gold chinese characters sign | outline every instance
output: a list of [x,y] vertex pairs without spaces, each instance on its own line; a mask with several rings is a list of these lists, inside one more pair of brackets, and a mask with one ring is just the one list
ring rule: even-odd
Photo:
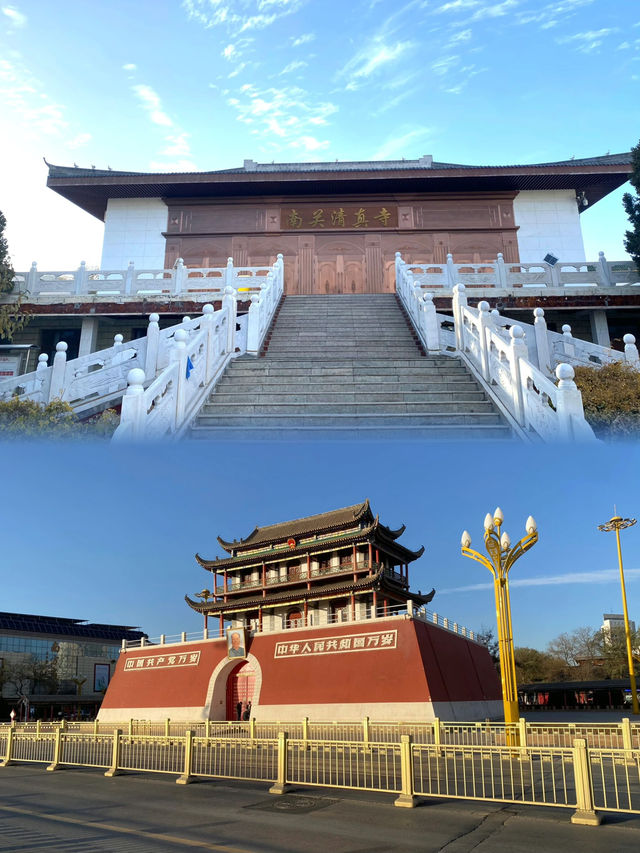
[[330,654],[348,652],[369,651],[383,649],[395,649],[397,645],[397,630],[392,631],[350,635],[333,638],[315,639],[297,639],[292,642],[280,642],[275,645],[274,659]]
[[281,212],[281,230],[285,231],[298,230],[363,230],[372,229],[377,230],[398,227],[397,206],[379,204],[374,206],[346,205],[315,206],[307,205],[301,205],[297,207],[283,208]]
[[125,671],[139,671],[145,669],[151,669],[168,668],[190,666],[197,666],[200,661],[200,651],[180,654],[156,655],[146,657],[142,656],[127,659],[124,668]]

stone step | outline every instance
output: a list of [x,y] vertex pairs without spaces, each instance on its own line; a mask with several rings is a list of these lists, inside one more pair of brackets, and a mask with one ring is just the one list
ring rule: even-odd
[[[326,415],[346,417],[350,415],[356,417],[363,415],[417,415],[428,417],[435,415],[487,415],[494,416],[493,406],[490,401],[464,402],[442,400],[433,402],[386,402],[374,403],[368,400],[350,403],[336,403],[304,402],[294,397],[288,402],[274,402],[269,398],[261,399],[259,395],[255,401],[224,403],[213,398],[211,402],[204,403],[198,418],[244,415],[248,416],[281,415],[286,417],[295,416]],[[495,415],[498,423],[500,422],[499,416]]]
[[267,423],[255,427],[237,426],[231,428],[227,425],[215,426],[194,426],[187,437],[192,440],[239,441],[310,441],[316,442],[342,441],[421,441],[497,441],[502,442],[513,440],[513,436],[508,427],[496,425],[460,425],[456,424],[440,425],[413,425],[407,428],[360,423],[356,426],[334,425],[330,427],[308,424],[296,424],[295,428],[272,426]]
[[301,376],[295,381],[284,382],[277,380],[258,382],[252,377],[242,381],[232,381],[226,378],[219,383],[213,393],[215,394],[280,393],[302,394],[307,393],[350,393],[390,395],[400,393],[421,393],[467,395],[474,393],[484,394],[481,388],[471,379],[467,382],[458,381],[454,382],[445,381],[439,382],[395,382],[383,383],[374,381],[368,382],[354,381],[341,377],[333,378],[344,381],[314,381]]
[[384,427],[388,426],[408,428],[415,426],[478,425],[501,426],[500,416],[495,413],[449,413],[435,412],[426,414],[392,413],[366,413],[358,414],[325,413],[307,414],[297,416],[290,414],[262,414],[250,417],[245,414],[200,415],[192,430],[214,426],[245,427],[250,425],[254,428],[265,426],[286,428],[306,426],[331,427],[337,426],[348,427],[366,426],[371,427]]
[[358,376],[371,375],[383,377],[396,375],[400,372],[417,376],[426,375],[468,375],[463,366],[442,364],[416,364],[410,359],[390,359],[381,366],[377,360],[348,361],[344,360],[329,364],[320,359],[316,360],[304,360],[278,359],[265,357],[258,360],[252,365],[236,362],[230,369],[231,373],[258,375],[265,373],[274,374],[279,371],[291,376],[295,373],[302,375],[351,375]]
[[413,405],[417,404],[448,405],[453,402],[462,406],[491,405],[481,390],[462,392],[455,394],[447,391],[410,391],[386,392],[372,391],[368,392],[356,389],[337,391],[329,390],[301,392],[229,390],[225,389],[216,390],[205,405],[264,405],[285,403],[290,404],[355,404],[362,403],[369,404],[404,403]]

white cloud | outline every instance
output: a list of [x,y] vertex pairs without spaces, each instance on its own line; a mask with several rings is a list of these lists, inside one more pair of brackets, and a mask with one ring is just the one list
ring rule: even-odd
[[480,0],[452,0],[438,7],[433,11],[436,13],[454,12],[465,11],[469,9],[474,8],[480,5]]
[[501,17],[507,14],[512,9],[519,5],[519,0],[503,0],[503,2],[490,6],[486,6],[478,10],[472,15],[471,20],[474,21],[490,18]]
[[470,40],[472,36],[472,29],[467,29],[458,32],[452,36],[449,40],[449,44],[452,45],[460,44],[466,42]]
[[20,63],[12,63],[5,59],[0,59],[0,102],[17,117],[27,134],[61,137],[70,125],[65,118],[63,106],[52,101],[44,91],[38,80]]
[[173,123],[169,116],[163,111],[160,98],[156,92],[148,85],[140,84],[132,87],[132,89],[142,103],[143,107],[149,114],[150,120],[155,124],[162,126],[169,127],[173,126]]
[[301,61],[292,61],[280,72],[280,76],[286,74],[307,66],[309,64],[305,61],[299,60]]
[[7,6],[1,8],[2,13],[9,19],[11,28],[14,29],[24,28],[27,23],[27,17],[14,6]]
[[234,44],[228,44],[223,50],[221,54],[225,59],[231,60],[237,54],[237,50]]
[[[587,572],[567,573],[560,575],[529,578],[515,578],[509,581],[510,587],[555,586],[569,584],[594,584],[613,583],[619,581],[619,573],[616,569]],[[438,595],[453,593],[493,589],[493,583],[480,583],[461,587],[438,590]],[[629,580],[640,579],[640,569],[625,569],[625,577]]]
[[316,38],[315,34],[311,33],[307,33],[296,37],[291,37],[291,46],[296,47],[311,42]]
[[382,144],[370,159],[375,160],[394,159],[407,156],[411,147],[415,151],[418,144],[425,140],[433,135],[433,130],[429,128],[418,128],[409,130],[400,135],[395,134]]
[[259,88],[251,84],[244,84],[227,102],[236,112],[238,121],[250,127],[252,133],[261,135],[267,141],[272,140],[278,143],[278,148],[287,148],[309,152],[328,147],[329,141],[316,139],[317,128],[327,126],[329,117],[337,111],[337,107],[330,102],[316,101],[304,90],[296,86],[288,86]]
[[356,54],[348,61],[341,71],[339,76],[350,78],[345,88],[350,91],[357,89],[364,81],[383,67],[387,67],[414,49],[418,43],[409,40],[392,43],[387,43],[383,35],[378,34],[360,48]]
[[619,32],[619,28],[603,28],[598,30],[585,31],[557,39],[558,44],[569,44],[573,43],[580,52],[589,53],[601,46],[605,38],[612,34]]
[[67,147],[71,149],[75,149],[85,145],[94,137],[89,133],[85,132],[77,134],[71,141],[67,142]]
[[262,29],[270,26],[278,20],[296,12],[303,6],[306,0],[183,0],[182,5],[189,18],[198,22],[206,28],[222,26],[233,33],[238,33]]
[[432,71],[439,76],[445,76],[455,67],[460,64],[460,57],[455,55],[452,55],[443,57],[431,64]]
[[122,65],[122,69],[128,72],[135,72],[137,69],[137,65],[133,63],[129,63]]

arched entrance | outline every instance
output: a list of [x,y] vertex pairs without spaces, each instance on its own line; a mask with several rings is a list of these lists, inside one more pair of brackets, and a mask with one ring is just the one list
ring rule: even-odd
[[250,661],[241,661],[231,671],[227,679],[227,697],[226,720],[234,720],[248,718],[253,703],[256,683],[256,673]]

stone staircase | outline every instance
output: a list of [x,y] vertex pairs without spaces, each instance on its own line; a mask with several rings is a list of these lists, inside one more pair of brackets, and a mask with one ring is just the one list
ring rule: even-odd
[[510,438],[513,434],[498,410],[460,360],[447,356],[426,356],[416,335],[394,294],[366,294],[319,296],[285,296],[259,359],[245,355],[234,360],[200,411],[190,431],[191,438],[300,438],[309,435],[320,438],[383,437],[406,438]]

